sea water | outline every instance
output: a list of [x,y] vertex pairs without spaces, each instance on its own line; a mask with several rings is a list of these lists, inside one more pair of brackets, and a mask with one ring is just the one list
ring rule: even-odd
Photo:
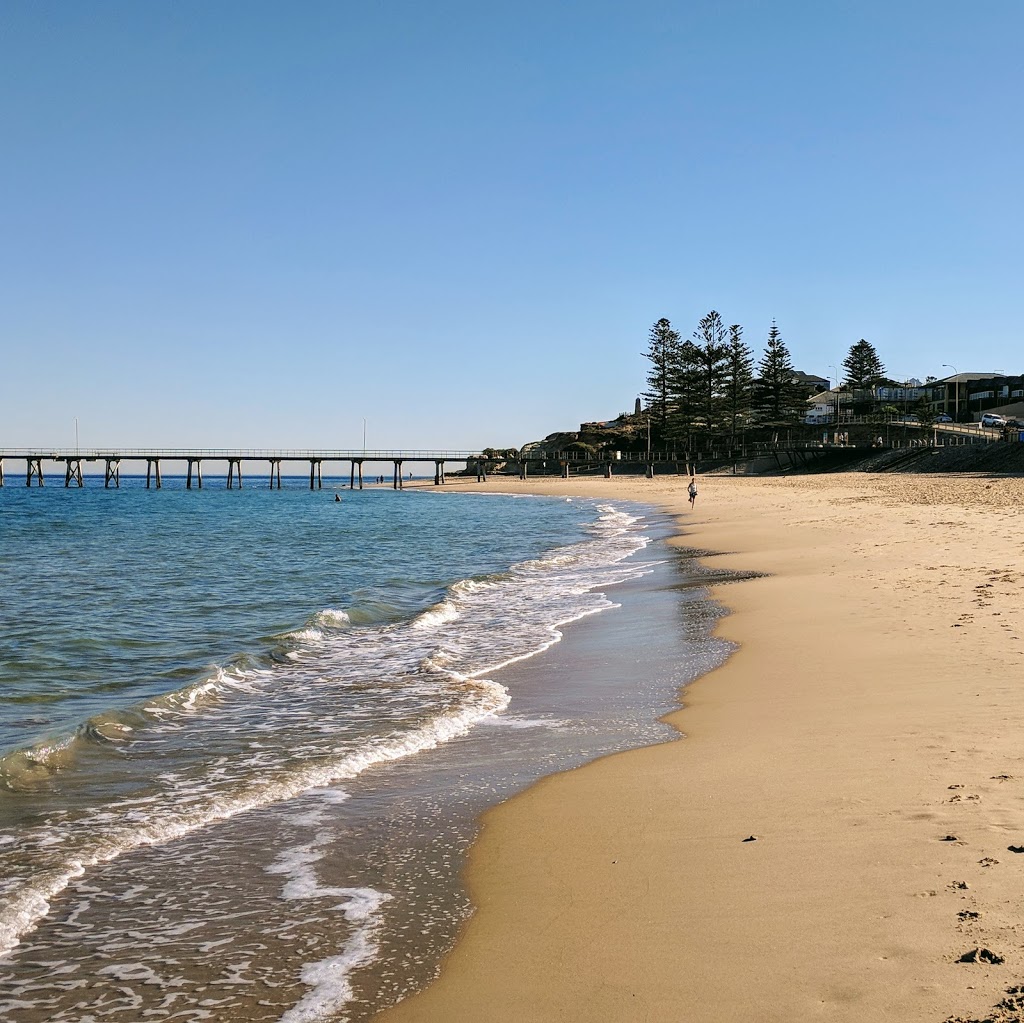
[[480,812],[538,777],[606,753],[675,736],[657,717],[673,705],[678,686],[723,657],[724,649],[706,636],[710,612],[699,589],[680,588],[679,563],[660,542],[668,527],[652,510],[615,502],[413,491],[327,489],[233,489],[209,477],[201,492],[167,479],[159,492],[129,478],[115,491],[89,479],[84,489],[5,487],[0,498],[0,1019],[25,1022],[48,1020],[362,1020],[428,982],[470,909],[458,876]]

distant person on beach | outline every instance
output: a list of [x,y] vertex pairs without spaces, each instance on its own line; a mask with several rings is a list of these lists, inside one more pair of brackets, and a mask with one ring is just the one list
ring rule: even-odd
[[691,477],[688,487],[688,495],[691,508],[693,508],[697,494],[697,489],[695,479]]

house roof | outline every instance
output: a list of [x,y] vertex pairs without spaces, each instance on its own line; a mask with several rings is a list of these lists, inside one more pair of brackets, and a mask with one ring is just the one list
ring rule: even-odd
[[925,386],[932,386],[936,384],[957,383],[968,383],[972,381],[989,379],[1010,378],[1020,376],[1020,374],[1006,374],[993,371],[987,371],[983,372],[967,372],[954,374],[928,382]]

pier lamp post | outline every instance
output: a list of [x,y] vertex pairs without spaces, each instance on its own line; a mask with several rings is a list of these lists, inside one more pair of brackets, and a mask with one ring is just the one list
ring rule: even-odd
[[[955,409],[954,420],[959,423],[959,382],[957,378],[954,382],[955,388]],[[951,364],[941,364],[943,368],[948,368],[953,369],[954,377],[958,377],[958,372],[956,367]]]
[[366,433],[367,421],[365,417],[363,419],[363,454],[365,457],[366,449]]
[[74,417],[75,430],[76,444],[76,457],[80,455],[79,432],[79,424],[78,417]]

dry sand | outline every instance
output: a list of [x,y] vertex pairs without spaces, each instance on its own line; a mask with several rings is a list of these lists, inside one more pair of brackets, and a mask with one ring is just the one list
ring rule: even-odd
[[[717,588],[714,595],[732,611],[718,631],[740,647],[725,665],[687,688],[671,720],[686,736],[679,742],[623,753],[546,780],[488,813],[467,870],[476,912],[433,986],[378,1018],[388,1023],[486,1021],[875,1021],[1016,1020],[1016,1011],[994,1008],[1024,976],[1024,625],[1021,479],[844,475],[769,479],[706,477],[691,513],[683,478],[541,481],[490,480],[493,490],[609,495],[660,504],[680,514],[681,544],[714,553],[715,565],[770,574]],[[957,961],[977,949],[982,962]]]

